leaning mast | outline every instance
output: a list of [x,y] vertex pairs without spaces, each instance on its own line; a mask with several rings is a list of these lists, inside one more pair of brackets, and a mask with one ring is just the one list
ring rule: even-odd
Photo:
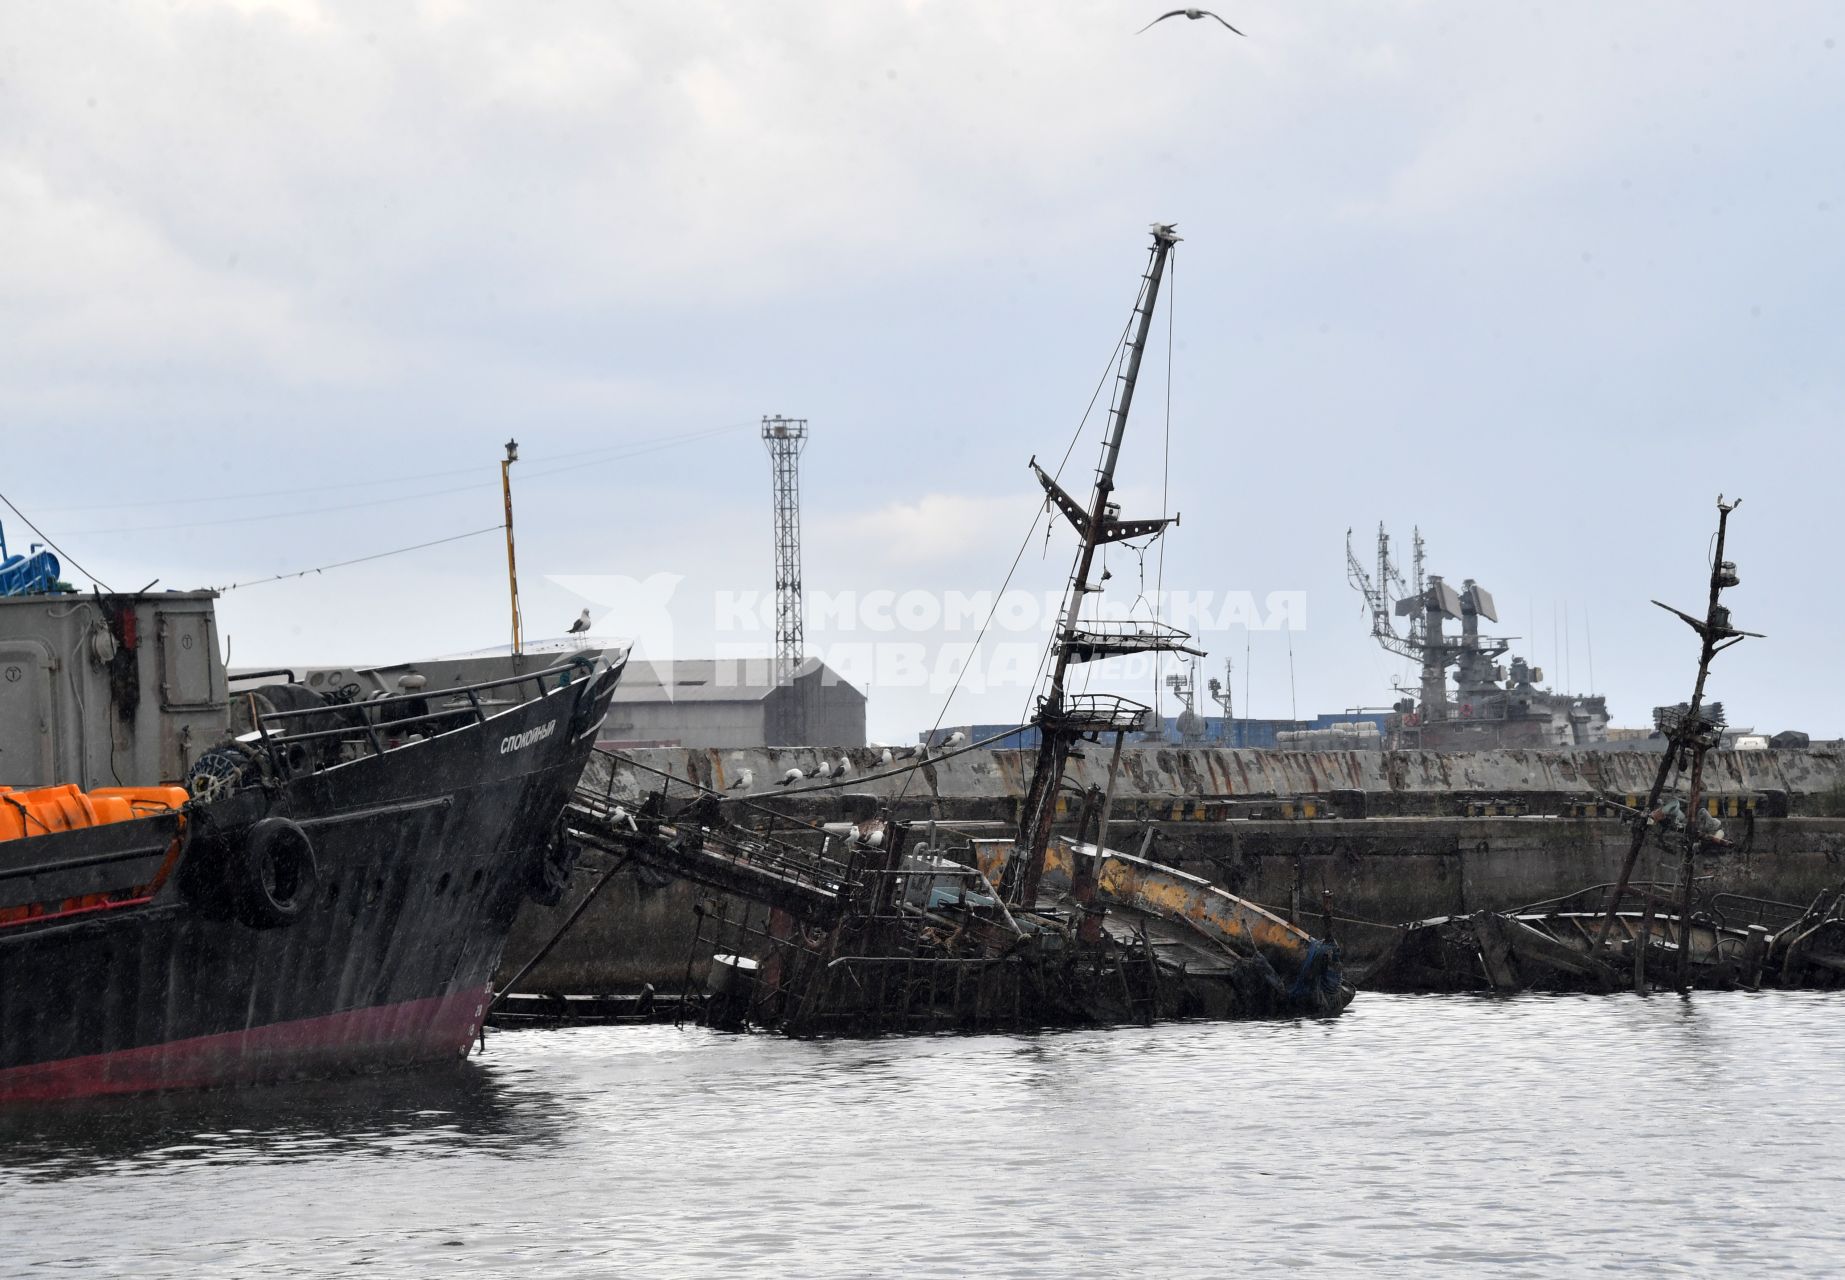
[[1702,784],[1705,756],[1721,742],[1720,720],[1704,714],[1704,693],[1713,657],[1749,637],[1761,638],[1761,634],[1732,627],[1730,609],[1720,602],[1723,590],[1740,585],[1735,563],[1724,558],[1729,514],[1741,503],[1741,498],[1726,503],[1721,493],[1717,500],[1718,520],[1711,560],[1706,614],[1702,620],[1655,600],[1651,602],[1681,619],[1701,638],[1701,648],[1694,687],[1685,711],[1663,727],[1668,740],[1644,807],[1633,815],[1629,849],[1607,903],[1595,941],[1598,949],[1606,944],[1610,928],[1624,899],[1647,834],[1674,768],[1688,772],[1689,790],[1685,805],[1686,829],[1680,876],[1680,944],[1676,979],[1680,990],[1690,989],[1690,948],[1687,940],[1691,921],[1694,862],[1702,843]]
[[1171,224],[1154,224],[1148,265],[1136,305],[1126,362],[1118,377],[1108,428],[1089,503],[1081,505],[1032,459],[1030,465],[1050,501],[1078,533],[1080,545],[1061,614],[1049,683],[1033,721],[1040,732],[1039,753],[1021,815],[1020,826],[1002,878],[1001,893],[1012,903],[1029,907],[1035,900],[1067,759],[1076,742],[1114,732],[1117,750],[1126,733],[1141,729],[1151,708],[1115,695],[1069,695],[1065,688],[1070,665],[1130,653],[1166,650],[1197,652],[1182,645],[1188,634],[1158,623],[1084,621],[1081,616],[1085,596],[1102,588],[1089,582],[1098,548],[1110,542],[1158,534],[1178,517],[1123,521],[1112,498],[1116,467],[1159,292],[1177,237]]

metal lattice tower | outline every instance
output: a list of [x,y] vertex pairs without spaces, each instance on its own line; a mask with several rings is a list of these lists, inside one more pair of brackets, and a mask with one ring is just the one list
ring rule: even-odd
[[807,439],[807,421],[774,416],[762,418],[761,434],[771,458],[774,511],[776,602],[776,683],[790,683],[804,656],[800,537],[799,460]]

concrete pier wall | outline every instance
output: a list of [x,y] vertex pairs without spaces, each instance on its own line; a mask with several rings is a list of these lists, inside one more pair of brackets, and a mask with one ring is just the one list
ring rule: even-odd
[[[1128,751],[1109,842],[1133,850],[1151,825],[1154,855],[1285,914],[1299,893],[1303,922],[1319,933],[1323,892],[1330,892],[1337,940],[1356,957],[1371,951],[1386,926],[1442,914],[1516,907],[1613,880],[1628,847],[1629,827],[1614,808],[1562,816],[1599,798],[1646,792],[1659,760],[1651,753],[1600,753],[1590,756],[1505,751],[1464,756],[1429,753],[1290,753],[1178,749]],[[1700,868],[1714,891],[1802,904],[1845,878],[1845,816],[1835,816],[1845,779],[1838,756],[1813,752],[1740,752],[1712,756],[1712,791],[1727,803],[1782,792],[1792,816],[1725,817],[1732,838],[1749,844]],[[534,990],[608,991],[631,989],[644,981],[677,990],[691,949],[698,888],[622,872],[524,986]],[[1030,765],[1028,753],[980,751],[942,761],[919,771],[910,795],[894,806],[901,816],[978,826],[1013,822]],[[749,767],[760,790],[789,767],[811,767],[811,751],[632,751],[632,764],[598,757],[585,781],[636,804],[662,783],[654,768],[724,790]],[[779,811],[818,820],[891,802],[902,779],[859,779],[835,790],[790,794],[769,786],[764,802]],[[554,909],[527,908],[509,941],[505,976],[535,952],[574,904],[574,897]],[[1367,817],[1324,817],[1334,795],[1366,785]],[[1654,848],[1641,860],[1640,878],[1672,879],[1677,857]],[[1104,782],[1106,755],[1097,751],[1070,771],[1077,784]],[[1463,817],[1464,808],[1490,804],[1513,812]],[[574,887],[579,896],[596,877],[589,858]]]
[[[1396,796],[1644,794],[1651,785],[1660,757],[1652,751],[1555,752],[1513,750],[1471,753],[1409,752],[1295,752],[1172,747],[1126,749],[1116,795],[1126,799],[1298,797],[1359,790],[1379,799]],[[920,768],[885,776],[878,749],[763,748],[740,750],[656,748],[628,751],[615,768],[615,792],[635,798],[660,785],[665,774],[725,791],[749,770],[755,782],[749,793],[781,801],[817,795],[835,801],[842,795],[930,797],[963,801],[1021,798],[1026,788],[1036,753],[1016,750],[973,750],[927,762]],[[1820,751],[1732,751],[1711,753],[1706,762],[1706,788],[1716,795],[1776,791],[1800,797],[1845,789],[1845,755]],[[1108,749],[1095,747],[1071,761],[1066,777],[1078,789],[1107,783]],[[846,784],[818,789],[811,778],[821,760],[833,763],[848,758],[854,772]],[[785,789],[775,786],[789,768],[801,768],[809,779]],[[606,781],[606,757],[598,756],[587,781]]]

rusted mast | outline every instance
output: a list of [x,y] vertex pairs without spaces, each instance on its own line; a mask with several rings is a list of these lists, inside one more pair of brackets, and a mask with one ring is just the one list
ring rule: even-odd
[[1689,981],[1689,937],[1692,863],[1697,843],[1696,807],[1700,802],[1703,758],[1710,745],[1700,730],[1702,701],[1711,663],[1715,654],[1754,634],[1735,630],[1729,626],[1729,612],[1720,602],[1722,590],[1739,582],[1733,565],[1723,559],[1729,514],[1742,500],[1726,503],[1718,496],[1719,524],[1713,553],[1706,617],[1701,621],[1656,600],[1652,603],[1678,616],[1700,634],[1702,642],[1697,676],[1686,712],[1674,728],[1643,812],[1635,817],[1630,847],[1619,877],[1609,897],[1596,941],[1598,951],[1604,946],[1618,908],[1625,895],[1649,826],[1673,767],[1689,747],[1692,755],[1691,793],[1687,807],[1687,843],[1681,874],[1680,946],[1678,980],[1681,988]]
[[1748,634],[1729,627],[1729,610],[1718,602],[1723,589],[1739,582],[1733,565],[1723,559],[1729,514],[1741,500],[1725,505],[1720,494],[1718,501],[1719,518],[1706,619],[1701,625],[1683,614],[1678,614],[1701,635],[1702,644],[1698,677],[1682,734],[1691,737],[1692,765],[1686,807],[1685,848],[1681,864],[1681,895],[1677,986],[1682,992],[1690,987],[1690,936],[1694,862],[1700,840],[1703,764],[1713,743],[1700,722],[1699,711],[1710,664],[1716,653],[1735,644]]
[[[1048,688],[1035,719],[1040,732],[1039,754],[1022,812],[1019,834],[1002,879],[1001,894],[1015,904],[1029,907],[1035,901],[1067,756],[1080,732],[1065,720],[1065,678],[1073,655],[1083,599],[1093,590],[1088,581],[1098,545],[1130,535],[1128,523],[1116,520],[1110,504],[1116,466],[1157,299],[1170,251],[1179,240],[1170,224],[1154,224],[1149,266],[1145,274],[1126,366],[1119,378],[1109,426],[1090,502],[1086,514],[1040,469],[1039,476],[1049,495],[1076,527],[1081,543],[1056,638],[1054,663]],[[1167,521],[1134,522],[1140,532],[1158,531]]]
[[1633,818],[1630,845],[1617,881],[1607,901],[1595,941],[1597,955],[1604,948],[1617,911],[1627,890],[1650,824],[1650,814],[1655,811],[1679,751],[1676,732],[1663,755],[1645,805]]

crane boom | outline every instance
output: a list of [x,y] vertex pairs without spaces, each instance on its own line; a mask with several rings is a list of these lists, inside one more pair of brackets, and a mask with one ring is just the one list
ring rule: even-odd
[[1363,566],[1356,556],[1351,540],[1352,530],[1348,528],[1346,544],[1348,582],[1362,595],[1371,614],[1373,636],[1389,651],[1408,657],[1420,656],[1413,638],[1405,638],[1397,633],[1391,620],[1393,605],[1391,586],[1403,587],[1402,577],[1390,560],[1387,533],[1380,522],[1377,543],[1377,566],[1375,579]]

